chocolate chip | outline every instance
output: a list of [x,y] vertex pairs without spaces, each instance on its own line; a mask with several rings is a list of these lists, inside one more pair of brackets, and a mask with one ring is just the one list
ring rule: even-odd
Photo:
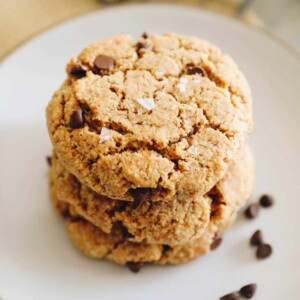
[[222,237],[215,237],[213,243],[211,245],[210,249],[213,250],[214,250],[219,247],[222,242]]
[[245,286],[240,289],[239,294],[243,297],[247,299],[249,299],[253,297],[255,293],[257,288],[257,284],[253,283],[254,284],[250,284]]
[[83,113],[81,109],[76,109],[72,114],[70,118],[69,126],[74,129],[82,128],[84,124]]
[[164,244],[163,247],[163,251],[166,252],[171,249],[171,246]]
[[136,209],[137,208],[145,202],[150,199],[151,195],[151,190],[146,188],[139,188],[132,190],[132,195],[133,193],[134,200],[131,207],[132,209]]
[[260,198],[259,202],[261,206],[266,208],[270,207],[274,204],[274,200],[272,196],[268,195],[264,195]]
[[244,213],[247,218],[252,219],[256,218],[259,212],[259,208],[258,204],[254,203],[252,204],[250,204],[247,209],[246,209]]
[[138,273],[144,266],[144,263],[142,262],[127,262],[127,264],[126,264],[129,269],[134,273]]
[[235,300],[239,299],[239,294],[235,292],[231,293],[221,297],[220,300]]
[[147,33],[145,31],[142,35],[143,38],[146,39],[149,37]]
[[80,64],[73,66],[71,70],[70,71],[70,75],[79,79],[84,77],[86,76],[86,72],[90,69],[87,66]]
[[268,257],[272,254],[272,249],[271,245],[267,244],[260,244],[257,249],[256,254],[257,258],[260,259],[264,259]]
[[258,231],[255,231],[250,240],[250,244],[254,246],[258,246],[263,243],[263,241],[262,232],[260,230],[256,230]]
[[111,57],[103,55],[98,55],[95,60],[94,63],[95,66],[100,70],[110,70],[114,68],[114,61]]
[[70,218],[70,216],[69,209],[66,209],[62,211],[62,217],[65,219]]
[[136,45],[136,50],[139,57],[141,56],[141,50],[144,49],[146,49],[150,46],[146,43],[144,42],[138,42]]
[[136,45],[137,51],[140,51],[142,49],[146,49],[150,46],[146,43],[144,42],[138,42]]
[[205,70],[200,66],[187,65],[187,74],[190,75],[199,74],[203,76],[203,77],[207,75]]
[[52,158],[49,156],[48,157],[47,155],[46,160],[49,166],[51,166],[52,162]]

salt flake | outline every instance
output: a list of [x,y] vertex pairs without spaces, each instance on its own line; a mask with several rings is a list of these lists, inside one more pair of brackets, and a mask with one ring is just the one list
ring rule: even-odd
[[155,72],[156,77],[160,77],[159,78],[163,76],[165,74],[161,71],[156,71],[158,72]]
[[155,105],[154,99],[152,98],[138,98],[137,101],[139,104],[147,110],[149,111],[154,109]]
[[178,89],[179,87],[180,92],[186,92],[186,84],[188,83],[188,79],[184,77],[181,77],[179,80],[179,84],[177,84]]
[[190,153],[195,155],[196,153],[197,155],[197,150],[195,146],[193,144],[187,151]]
[[185,84],[180,83],[176,86],[179,88],[180,92],[183,92],[181,93],[186,92],[186,88]]
[[112,130],[108,129],[109,128],[102,127],[100,135],[100,143],[108,140],[112,137]]
[[184,83],[184,84],[188,83],[188,79],[185,77],[181,77],[180,79],[180,83]]

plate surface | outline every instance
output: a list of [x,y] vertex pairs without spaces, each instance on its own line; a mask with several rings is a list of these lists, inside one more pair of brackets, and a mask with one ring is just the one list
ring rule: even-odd
[[[4,61],[0,68],[0,88],[1,92],[0,109],[0,203],[1,207],[0,228],[0,298],[4,300],[117,299],[193,299],[214,300],[226,293],[252,282],[257,282],[259,287],[255,299],[268,300],[286,299],[293,300],[299,299],[300,265],[299,261],[300,237],[299,231],[300,225],[300,175],[300,138],[300,90],[299,86],[300,70],[299,57],[280,44],[262,34],[231,19],[200,10],[177,6],[153,5],[138,5],[102,10],[69,21],[35,38],[20,48]],[[233,57],[247,76],[253,90],[255,127],[251,140],[257,163],[257,183],[253,199],[264,193],[272,193],[277,200],[274,208],[261,211],[259,218],[253,221],[246,221],[241,215],[231,230],[226,233],[222,247],[209,255],[186,265],[165,267],[151,266],[144,269],[137,275],[108,262],[96,261],[86,258],[74,249],[67,238],[62,221],[52,211],[48,200],[46,155],[52,152],[45,125],[45,107],[52,94],[65,77],[64,68],[70,56],[78,53],[82,47],[94,41],[113,34],[128,33],[138,36],[144,31],[160,33],[170,31],[202,37],[220,46],[222,50]],[[262,228],[267,241],[274,245],[274,256],[264,261],[256,261],[254,251],[248,244],[249,236],[258,228]]]

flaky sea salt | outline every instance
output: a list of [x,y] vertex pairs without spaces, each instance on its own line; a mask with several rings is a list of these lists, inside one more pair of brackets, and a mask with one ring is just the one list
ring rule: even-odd
[[149,111],[154,109],[155,105],[154,99],[152,98],[138,98],[136,101],[144,108]]
[[182,77],[179,79],[179,84],[178,82],[177,86],[179,89],[181,93],[186,92],[186,84],[188,83],[188,79],[184,77]]
[[193,145],[190,147],[189,147],[187,151],[190,153],[195,155],[196,153],[197,155],[197,150],[195,146]]
[[161,71],[156,71],[158,72],[155,72],[156,77],[160,77],[159,78],[163,76],[165,74]]
[[112,137],[112,130],[108,129],[109,128],[102,127],[100,135],[100,143],[108,140]]

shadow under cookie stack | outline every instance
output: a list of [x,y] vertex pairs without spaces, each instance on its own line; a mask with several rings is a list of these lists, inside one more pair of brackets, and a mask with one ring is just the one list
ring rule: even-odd
[[82,253],[93,258],[110,260],[122,265],[126,265],[136,273],[145,263],[168,264],[184,263],[206,253],[220,244],[222,234],[234,221],[238,211],[244,204],[252,191],[254,179],[254,163],[246,140],[252,129],[251,98],[249,86],[245,78],[231,58],[222,54],[218,48],[203,40],[193,37],[168,33],[163,35],[142,35],[136,42],[129,36],[115,36],[88,46],[76,57],[71,58],[67,66],[67,78],[47,106],[47,124],[54,150],[52,155],[49,180],[52,203],[57,212],[65,218],[67,231],[72,242]]

